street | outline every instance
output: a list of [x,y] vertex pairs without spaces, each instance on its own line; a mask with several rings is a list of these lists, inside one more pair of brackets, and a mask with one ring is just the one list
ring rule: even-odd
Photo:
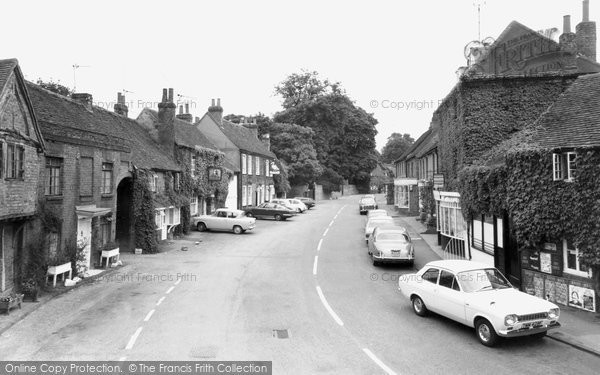
[[[6,360],[271,360],[275,374],[398,374],[437,373],[460,374],[485,373],[594,374],[600,366],[600,359],[548,338],[538,340],[523,338],[502,341],[496,348],[484,347],[478,342],[472,329],[438,316],[417,317],[397,289],[398,276],[414,270],[403,266],[374,267],[367,254],[363,231],[366,217],[358,214],[358,195],[318,203],[316,207],[287,221],[258,220],[255,229],[244,234],[191,232],[187,251],[176,250],[152,255],[122,257],[126,267],[51,300],[4,333],[0,339],[0,358]],[[437,257],[410,227],[415,243],[416,269]],[[402,217],[395,217],[398,223],[403,224]]]

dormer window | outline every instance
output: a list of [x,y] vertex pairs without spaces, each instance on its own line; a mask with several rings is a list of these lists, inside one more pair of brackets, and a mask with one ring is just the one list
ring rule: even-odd
[[572,182],[570,181],[574,181],[576,168],[576,152],[567,152],[563,153],[553,153],[553,180],[557,181],[562,180]]

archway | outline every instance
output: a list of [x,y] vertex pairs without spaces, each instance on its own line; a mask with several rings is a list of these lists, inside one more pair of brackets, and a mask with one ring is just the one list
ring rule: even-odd
[[135,246],[134,238],[133,215],[133,179],[130,177],[125,177],[119,184],[117,188],[117,199],[116,232],[116,240],[118,241],[121,251],[132,251]]

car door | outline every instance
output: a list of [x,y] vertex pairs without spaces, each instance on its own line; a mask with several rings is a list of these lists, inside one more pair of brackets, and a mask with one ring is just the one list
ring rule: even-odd
[[429,310],[435,311],[435,298],[436,298],[434,290],[437,288],[437,283],[440,271],[440,270],[434,267],[431,267],[421,275],[421,281],[417,283],[419,289],[419,293],[421,298]]
[[465,295],[461,290],[455,275],[447,270],[441,270],[437,287],[433,290],[436,297],[434,300],[434,307],[438,310],[440,314],[462,323],[465,323]]
[[227,218],[227,211],[218,211],[216,216],[214,219],[214,229],[217,230],[223,230],[228,228],[226,228]]

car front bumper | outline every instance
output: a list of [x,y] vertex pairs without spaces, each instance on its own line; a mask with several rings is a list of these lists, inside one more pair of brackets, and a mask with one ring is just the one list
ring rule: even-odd
[[498,335],[504,337],[516,337],[530,335],[547,331],[551,329],[559,328],[562,325],[557,321],[549,321],[547,322],[543,322],[541,326],[533,328],[521,328],[510,330],[505,329],[497,331]]

